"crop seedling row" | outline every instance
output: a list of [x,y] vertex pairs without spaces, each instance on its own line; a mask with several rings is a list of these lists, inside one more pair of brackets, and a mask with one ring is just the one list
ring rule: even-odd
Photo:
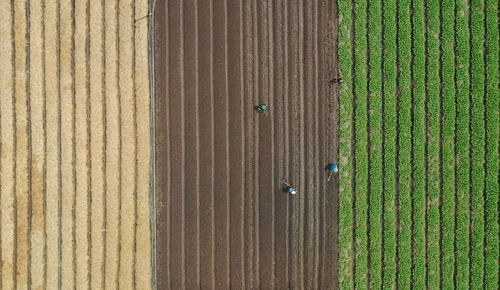
[[498,1],[488,0],[486,10],[486,52],[487,50],[486,61],[486,131],[486,192],[486,234],[485,289],[494,289],[498,287],[499,279],[499,246],[498,201],[499,185],[498,181],[499,165],[498,144],[499,146],[499,116],[498,112],[499,104],[499,69],[498,65],[499,55]]
[[412,65],[413,73],[413,130],[412,134],[413,152],[413,180],[414,184],[413,197],[413,285],[417,289],[425,289],[426,275],[426,255],[425,234],[426,198],[425,185],[426,181],[425,168],[425,144],[426,140],[425,113],[425,65],[426,61],[425,54],[425,18],[424,3],[421,1],[413,1],[413,18],[412,25],[413,29],[412,33],[413,39],[413,61]]
[[382,286],[382,181],[382,109],[381,86],[381,24],[381,3],[377,0],[370,0],[368,9],[370,14],[368,27],[369,37],[369,41],[368,45],[370,53],[369,96],[369,112],[370,164],[369,168],[370,176],[370,198],[369,202],[370,212],[369,220],[370,246],[370,288],[379,290]]
[[442,127],[442,178],[443,182],[442,189],[442,207],[441,211],[442,223],[442,246],[441,251],[443,267],[442,268],[442,284],[445,289],[452,289],[454,286],[454,265],[455,261],[454,252],[455,224],[455,122],[456,114],[455,91],[455,66],[454,61],[455,57],[454,50],[455,24],[454,26],[455,5],[455,0],[444,0],[442,3],[442,57],[441,61],[442,69],[442,84],[443,82],[442,95],[443,120]]
[[499,226],[498,222],[499,160],[499,53],[498,0],[426,0],[340,1],[339,5],[340,32],[339,39],[339,57],[346,84],[341,87],[340,104],[340,153],[341,157],[339,243],[339,283],[341,288],[399,288],[462,289],[477,288],[496,289],[499,282]]
[[471,60],[471,138],[472,161],[471,221],[471,266],[470,288],[477,289],[483,288],[484,268],[483,244],[484,240],[484,198],[483,194],[485,177],[483,164],[485,156],[485,142],[484,137],[485,133],[484,112],[484,83],[485,79],[484,74],[484,12],[484,2],[481,0],[471,0]]
[[355,165],[356,169],[355,176],[355,209],[356,213],[355,232],[356,257],[355,264],[355,282],[358,287],[363,288],[367,288],[368,266],[368,239],[367,235],[368,207],[367,193],[368,189],[368,159],[367,112],[367,37],[366,23],[367,13],[366,1],[357,1],[355,7],[355,44],[354,48],[355,52],[355,77],[354,75],[355,89],[354,95],[355,101]]
[[470,136],[469,125],[470,112],[469,91],[470,86],[469,69],[469,59],[470,55],[469,44],[469,8],[466,0],[456,1],[456,29],[455,33],[456,41],[456,68],[457,90],[457,99],[456,103],[457,115],[456,125],[457,129],[456,133],[457,165],[457,193],[456,239],[455,249],[456,255],[456,276],[461,278],[456,280],[456,289],[467,289],[469,285],[469,222],[470,218],[469,213],[470,164],[469,151]]
[[345,1],[339,1],[339,16],[342,20],[339,24],[339,50],[340,70],[345,82],[340,88],[340,138],[345,141],[340,143],[339,152],[341,157],[340,164],[343,169],[340,173],[339,208],[339,250],[339,270],[338,277],[340,287],[345,289],[354,288],[354,283],[353,271],[354,265],[353,238],[353,200],[352,181],[353,163],[351,151],[353,108],[352,104],[353,88],[352,83],[353,79],[351,74],[352,68],[351,40],[350,33],[353,24],[352,19],[352,7],[351,2]]
[[439,174],[440,162],[440,87],[441,83],[439,70],[440,68],[439,58],[440,44],[440,5],[438,0],[427,0],[427,18],[428,22],[427,33],[427,53],[428,57],[427,70],[427,132],[428,136],[427,147],[427,171],[428,179],[427,186],[428,190],[427,197],[427,234],[428,254],[427,258],[428,272],[428,276],[427,287],[434,289],[439,288],[440,284],[440,214],[439,210],[440,198],[440,176]]
[[397,224],[396,219],[397,215],[396,198],[396,139],[397,113],[396,109],[397,105],[397,90],[396,85],[397,71],[396,60],[397,62],[396,45],[396,0],[383,0],[383,40],[384,44],[383,51],[383,100],[384,106],[383,127],[384,143],[383,147],[384,151],[384,213],[383,211],[384,220],[383,239],[384,237],[383,266],[383,284],[384,288],[392,289],[396,287],[396,274],[397,264],[396,260],[397,244],[396,237]]
[[399,240],[398,247],[399,269],[398,286],[404,288],[409,288],[411,284],[412,255],[411,250],[411,193],[411,178],[412,174],[411,165],[411,110],[412,106],[411,101],[411,25],[410,14],[411,0],[402,0],[397,2],[399,6],[398,23],[398,69],[399,73],[398,102],[398,131],[399,135],[398,142],[399,157],[398,162],[398,171],[399,193],[398,199],[399,207]]

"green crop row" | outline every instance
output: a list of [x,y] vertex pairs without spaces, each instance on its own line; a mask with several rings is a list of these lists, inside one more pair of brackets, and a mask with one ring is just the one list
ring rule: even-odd
[[382,21],[381,4],[379,0],[369,0],[369,24],[368,22],[370,60],[369,64],[370,68],[369,79],[369,95],[370,111],[369,116],[370,136],[370,165],[369,170],[370,176],[370,214],[369,218],[370,260],[370,289],[380,289],[382,286],[382,186],[382,100],[381,92],[382,88],[381,75],[381,30]]
[[396,235],[397,226],[396,219],[396,159],[397,101],[397,94],[396,81],[397,77],[396,54],[396,36],[397,32],[396,21],[396,0],[383,0],[383,40],[384,44],[383,57],[383,69],[384,79],[383,83],[384,115],[384,178],[384,227],[383,236],[384,240],[383,287],[387,289],[396,289],[396,244],[397,246]]
[[471,129],[472,163],[471,222],[471,268],[470,287],[476,289],[482,288],[484,276],[484,258],[483,253],[484,231],[484,198],[483,194],[485,174],[483,165],[485,157],[484,147],[485,143],[484,136],[485,132],[484,127],[484,56],[484,51],[483,47],[484,39],[484,2],[481,0],[472,0],[471,3],[471,91]]
[[479,288],[495,289],[499,282],[498,165],[499,153],[499,52],[498,1],[490,0],[431,0],[421,1],[372,0],[367,1],[339,1],[340,30],[339,39],[339,56],[342,75],[347,82],[341,86],[340,103],[340,151],[341,159],[339,227],[339,283],[341,288],[435,288],[456,289]]
[[428,287],[432,289],[438,289],[440,285],[440,216],[439,210],[440,200],[440,175],[439,173],[440,163],[440,88],[441,82],[439,73],[440,65],[439,59],[440,41],[440,21],[439,17],[440,11],[440,4],[439,0],[427,0],[428,19],[427,26],[427,54],[428,52],[427,77],[427,112],[428,126],[427,157],[428,179],[427,183],[428,191],[427,231],[428,255]]
[[470,140],[469,131],[469,67],[469,13],[467,0],[460,0],[456,2],[456,49],[457,53],[456,58],[457,66],[456,70],[457,88],[457,119],[456,123],[457,129],[456,133],[457,165],[457,193],[456,240],[456,289],[465,289],[469,288],[469,193],[470,184],[469,179],[470,174],[469,145]]
[[351,289],[354,287],[353,272],[354,265],[353,240],[353,205],[352,176],[353,172],[352,147],[351,141],[352,139],[353,101],[353,89],[352,66],[351,39],[350,34],[352,27],[352,7],[351,2],[345,1],[339,1],[339,19],[341,19],[339,25],[339,48],[340,72],[345,81],[340,87],[340,139],[341,139],[339,151],[341,157],[340,162],[340,166],[344,170],[340,171],[339,210],[339,267],[338,276],[340,289]]
[[411,250],[411,208],[412,204],[411,197],[411,177],[412,173],[411,164],[411,110],[412,106],[411,101],[411,29],[410,12],[411,0],[401,0],[397,2],[399,6],[398,25],[398,66],[399,74],[398,78],[399,82],[398,115],[399,124],[398,129],[399,134],[398,143],[399,152],[398,167],[399,197],[398,195],[399,207],[399,237],[398,244],[399,268],[398,287],[405,289],[410,288],[411,282],[412,257]]
[[446,289],[452,289],[454,286],[454,273],[455,255],[454,251],[455,229],[455,120],[456,116],[455,93],[455,56],[454,52],[455,32],[455,0],[443,0],[442,5],[442,45],[442,57],[441,61],[442,69],[442,106],[443,110],[442,129],[442,178],[443,182],[442,187],[442,208],[441,212],[442,222],[442,246],[441,251],[443,267],[442,268],[442,287]]
[[368,242],[367,232],[368,210],[367,200],[368,182],[368,153],[367,148],[368,144],[367,127],[367,53],[366,20],[367,14],[366,1],[360,1],[355,4],[355,31],[354,35],[355,63],[355,73],[354,77],[355,85],[354,89],[355,103],[355,175],[355,209],[356,213],[355,232],[356,249],[355,270],[355,284],[357,288],[367,288],[368,266],[368,250],[367,246]]
[[413,1],[413,10],[414,12],[412,20],[413,32],[413,65],[413,102],[414,106],[413,113],[413,126],[412,139],[413,147],[413,178],[414,182],[413,199],[413,261],[412,286],[416,289],[425,289],[426,275],[426,255],[425,234],[426,196],[425,185],[426,181],[425,170],[425,144],[426,140],[425,113],[425,65],[426,61],[425,54],[425,20],[424,3],[421,1]]
[[486,289],[494,289],[498,287],[499,283],[499,246],[498,201],[499,185],[498,181],[499,165],[498,163],[499,159],[498,149],[499,141],[499,116],[498,112],[499,104],[499,68],[498,64],[499,56],[499,45],[498,41],[499,37],[498,18],[498,1],[488,0],[486,5],[486,49],[487,53],[486,58],[487,63],[486,68],[486,150],[486,236],[486,262],[485,283]]

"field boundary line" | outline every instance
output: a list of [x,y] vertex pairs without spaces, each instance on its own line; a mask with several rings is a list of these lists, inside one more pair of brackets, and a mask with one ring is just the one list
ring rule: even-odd
[[[333,91],[337,93],[335,101],[333,104],[336,108],[335,113],[337,117],[336,123],[337,125],[336,131],[337,141],[333,141],[333,151],[340,163],[340,147],[341,125],[340,127],[341,119],[341,106],[340,97],[341,93],[340,88]],[[329,21],[333,18],[332,25],[339,33],[340,29],[339,17],[340,11],[338,1],[331,1],[331,14],[327,13]],[[340,32],[333,42],[334,54],[334,69],[336,74],[340,75],[340,56],[339,52],[340,38]],[[338,279],[340,270],[339,259],[340,247],[337,248],[337,253],[333,252],[332,254],[336,268],[333,269],[333,278],[335,282],[335,287],[339,288],[340,284]],[[334,206],[337,210],[336,218],[338,224],[340,220],[340,175],[336,184],[337,196],[337,202]],[[340,228],[338,229],[335,237],[336,239],[337,245],[339,245]],[[332,30],[328,30],[330,34]]]
[[[429,63],[430,62],[426,61],[425,68],[425,101],[424,105],[425,109],[425,131],[427,136],[429,129],[429,120],[427,115],[428,111],[429,96],[428,85],[427,87],[429,69],[428,68]],[[429,187],[428,185],[429,181],[429,162],[428,158],[429,146],[429,138],[426,138],[425,143],[425,153],[426,157],[424,163],[425,161],[425,180],[426,178],[425,187],[425,194],[426,210],[427,212],[427,204],[429,199],[429,195],[428,191]],[[425,266],[425,270],[427,274],[429,272],[428,261],[428,255],[429,249],[428,240],[428,227],[429,229],[428,220],[428,216],[426,212],[425,224],[425,240],[426,238],[425,247],[426,254],[425,259],[426,261]],[[425,46],[425,52],[426,58],[429,54],[428,41],[428,24],[426,24],[426,28],[424,32]],[[427,0],[424,4],[424,19],[428,22],[428,5]],[[425,287],[428,288],[428,276],[426,275],[425,283]]]
[[[214,24],[213,0],[210,0],[209,6],[210,38],[210,63],[209,67],[210,71],[209,75],[210,81],[210,94],[211,106],[210,110],[211,118],[211,164],[211,208],[214,209],[215,207],[215,193],[214,195],[215,187],[215,138],[214,134],[215,130],[215,98],[213,81],[214,79],[214,34],[213,30]],[[215,212],[212,211],[211,216],[211,273],[211,285],[214,289],[216,284],[215,255]]]
[[132,51],[132,71],[131,75],[132,79],[132,94],[134,99],[133,104],[134,149],[134,178],[133,201],[134,204],[133,209],[133,217],[134,221],[133,232],[134,237],[133,238],[132,247],[134,250],[132,257],[132,284],[134,288],[137,288],[136,277],[137,251],[137,236],[138,212],[137,208],[138,196],[137,191],[138,187],[137,183],[139,177],[138,168],[138,138],[137,133],[138,129],[137,116],[137,98],[136,75],[136,28],[135,24],[136,14],[136,2],[137,1],[133,0],[131,4],[132,5],[131,9]]
[[[87,275],[88,283],[88,290],[89,290],[92,284],[91,275],[92,254],[91,247],[91,226],[92,228],[91,219],[91,194],[92,190],[91,173],[91,159],[92,161],[91,152],[91,118],[90,114],[91,110],[90,93],[90,25],[90,0],[87,0],[85,15],[86,30],[85,51],[87,61],[86,64],[86,102],[85,106],[87,111],[86,121],[87,131],[86,145],[87,151],[86,161],[87,169],[87,182],[88,186],[87,191],[87,248],[88,258],[87,265],[88,271]],[[45,157],[46,155],[46,143],[45,145]],[[44,181],[45,179],[46,173],[44,173]],[[46,204],[45,206],[45,214],[46,212]],[[46,172],[46,167],[43,171]],[[46,287],[46,282],[43,286]],[[44,91],[45,89],[45,82],[44,84]],[[46,107],[46,100],[44,103]],[[45,128],[44,132],[46,132]]]
[[[458,180],[458,157],[459,153],[457,143],[457,135],[455,132],[454,141],[454,150],[455,154],[454,169],[455,178],[454,179],[455,195],[454,199],[455,203],[455,210],[454,208],[455,217],[454,219],[455,237],[453,245],[454,253],[454,258],[455,262],[454,267],[453,283],[454,287],[457,287],[458,258],[457,251],[457,238],[456,238],[458,226],[458,211],[459,203]],[[454,62],[453,64],[455,68],[454,82],[455,96],[455,124],[454,124],[456,132],[458,131],[458,120],[459,118],[457,100],[459,97],[458,83],[457,72],[458,63],[457,59],[459,54],[457,49],[458,45],[457,40],[457,17],[458,9],[455,4],[454,15],[454,32],[453,47],[455,52],[454,57]]]
[[[274,7],[274,3],[270,2],[268,3],[267,12],[268,16],[267,23],[268,30],[267,35],[267,40],[268,48],[267,46],[268,60],[268,95],[272,96],[273,99],[276,99],[275,89],[274,82],[275,84],[276,75],[274,71],[274,61],[275,49],[274,42],[275,38],[274,29],[275,24]],[[275,142],[275,135],[277,138],[277,133],[275,127],[274,116],[271,116],[272,119],[271,124],[271,156],[272,171],[271,176],[271,187],[273,191],[275,187],[275,171],[277,151],[275,148],[277,142]],[[275,195],[272,193],[271,200],[271,251],[273,264],[276,260],[276,253],[275,240],[276,236],[275,229]],[[271,279],[270,283],[273,288],[276,288],[276,269],[271,263]],[[227,72],[227,63],[226,61],[226,74]],[[270,103],[270,97],[268,97],[268,102]],[[226,47],[226,57],[227,55],[227,45]],[[227,22],[227,13],[226,15],[226,24]]]
[[225,146],[226,162],[226,226],[225,232],[226,236],[226,262],[227,270],[225,274],[227,283],[231,286],[231,240],[230,236],[231,232],[231,221],[230,208],[231,210],[230,201],[231,201],[230,196],[231,196],[230,191],[231,187],[230,186],[230,152],[229,129],[229,96],[228,63],[228,1],[226,0],[224,2],[224,71],[224,75],[225,83],[224,81],[225,99],[225,116],[226,114],[225,123],[225,138],[226,142]]
[[[290,74],[288,70],[289,60],[289,47],[288,42],[289,28],[288,17],[289,9],[286,1],[283,1],[283,48],[284,54],[283,77],[284,86],[283,87],[283,93],[289,95],[289,80]],[[289,145],[290,130],[289,123],[290,119],[288,111],[290,99],[288,98],[283,100],[282,107],[284,114],[283,113],[284,133],[284,169],[283,173],[288,179],[290,175],[289,165],[290,163],[290,143]],[[290,233],[293,231],[292,224],[290,218],[291,201],[289,198],[286,202],[286,251],[285,249],[287,263],[285,276],[289,282],[293,273],[292,260],[293,262],[291,235]]]
[[[120,280],[119,278],[121,266],[121,261],[122,219],[122,167],[123,157],[122,152],[123,144],[122,135],[123,137],[122,130],[123,124],[122,120],[123,116],[122,111],[122,91],[120,71],[121,61],[121,53],[120,46],[121,42],[120,35],[120,6],[117,1],[115,4],[115,18],[116,56],[116,89],[118,101],[117,103],[118,109],[118,157],[118,206],[118,214],[117,237],[118,245],[116,248],[117,254],[116,252],[117,265],[116,270],[115,285],[120,289]],[[106,150],[107,144],[107,104],[105,99],[107,99],[106,80],[106,70],[102,69],[104,74],[102,87],[104,88],[103,100],[103,120],[104,128],[103,132],[104,138],[104,145]],[[107,217],[108,213],[107,208],[107,195],[108,191],[107,180],[107,155],[104,150],[104,181],[104,192],[105,194],[103,199],[104,207],[104,230],[107,230]],[[102,51],[104,52],[103,61],[103,67],[106,68],[106,57],[105,53],[106,49],[106,9],[105,0],[102,0],[103,13],[102,44],[103,44]],[[105,287],[107,282],[106,276],[107,266],[107,232],[104,231],[104,251],[103,268],[104,270],[103,279]]]
[[[386,14],[385,11],[385,0],[382,0],[380,5],[381,5],[381,67],[382,74],[381,91],[381,101],[382,125],[381,123],[382,137],[382,172],[382,207],[381,217],[382,221],[382,235],[381,246],[383,250],[382,253],[382,264],[381,262],[382,269],[386,269],[386,256],[385,252],[386,238],[385,224],[386,218],[386,213],[385,209],[386,205],[386,158],[386,151],[385,147],[386,141],[386,116],[385,111],[386,107],[385,100],[386,96],[385,83],[386,76],[385,75],[385,70],[384,70],[386,61],[385,58],[386,42],[384,37],[386,32],[385,19]],[[385,271],[382,271],[381,277],[382,281],[382,286],[384,286],[385,278]]]
[[[185,254],[186,246],[186,216],[185,177],[185,171],[186,149],[185,143],[186,138],[185,133],[185,116],[186,118],[185,109],[185,81],[186,83],[185,74],[185,44],[184,11],[185,5],[184,0],[179,0],[179,35],[180,33],[179,49],[180,85],[180,122],[182,134],[180,138],[180,147],[182,151],[179,153],[181,159],[179,169],[181,173],[181,178],[180,185],[182,190],[181,205],[180,204],[181,212],[181,239],[180,246],[181,244],[180,255],[181,256],[180,267],[181,276],[180,278],[182,287],[186,288],[186,252]],[[172,135],[168,136],[171,140]]]
[[73,257],[72,261],[73,273],[73,286],[76,290],[77,284],[76,242],[76,210],[77,188],[76,159],[77,159],[76,136],[76,85],[75,66],[76,62],[75,57],[76,45],[75,40],[76,18],[75,10],[76,8],[75,0],[72,0],[71,7],[71,49],[72,47],[71,56],[71,69],[72,91],[72,168],[73,196],[71,212],[72,218],[72,227],[71,231],[72,241],[72,253]]
[[[100,153],[102,156],[102,170],[102,216],[101,233],[103,245],[102,246],[102,254],[101,284],[104,289],[106,286],[106,270],[107,250],[106,252],[107,244],[107,237],[106,232],[102,231],[107,227],[107,205],[106,201],[107,183],[107,169],[106,142],[107,138],[106,129],[106,77],[107,73],[105,68],[106,66],[106,59],[105,54],[106,44],[105,40],[106,28],[105,5],[105,0],[101,0],[101,22],[100,26],[101,38],[101,53],[99,54],[101,58],[101,104],[102,110],[101,114],[102,122],[102,147]],[[118,254],[118,267],[120,263]],[[119,191],[121,197],[121,188]],[[118,24],[116,29],[118,31]],[[121,141],[121,136],[119,138]],[[121,153],[119,153],[120,157]]]
[[246,118],[245,101],[245,72],[244,65],[245,61],[244,56],[244,45],[245,47],[244,37],[245,29],[244,31],[243,12],[244,8],[243,4],[243,0],[239,0],[239,23],[240,35],[239,39],[240,43],[239,59],[240,71],[240,99],[241,121],[241,151],[241,190],[242,188],[241,197],[241,210],[240,217],[241,219],[240,224],[241,232],[240,236],[241,242],[240,248],[241,254],[240,259],[241,283],[241,287],[245,287],[246,280],[245,263],[245,206],[246,170],[246,131],[245,122]]
[[371,166],[373,159],[371,154],[372,152],[372,139],[371,135],[372,131],[372,127],[370,124],[372,118],[370,113],[371,103],[371,95],[372,91],[370,89],[372,68],[371,66],[370,31],[369,24],[371,19],[370,14],[370,8],[373,1],[367,1],[366,5],[365,36],[367,45],[366,48],[366,92],[367,90],[366,103],[367,113],[366,117],[367,127],[366,125],[367,133],[367,148],[366,148],[368,156],[367,161],[368,165],[367,170],[367,191],[366,195],[367,211],[367,217],[366,224],[367,222],[366,233],[367,242],[366,246],[368,251],[367,258],[367,284],[369,288],[372,284],[372,278],[373,274],[372,263],[372,256],[370,252],[372,242],[371,237],[372,231],[371,224],[372,206],[370,202],[371,201],[372,187],[372,180],[371,175],[373,170]]
[[[410,117],[411,123],[410,125],[412,137],[411,138],[411,146],[410,165],[412,169],[410,176],[411,180],[410,185],[410,192],[412,193],[411,204],[411,222],[410,226],[411,236],[411,282],[413,286],[415,282],[414,270],[415,272],[415,221],[414,217],[415,199],[413,196],[415,193],[415,144],[414,140],[415,124],[415,97],[414,90],[415,84],[414,84],[415,46],[415,40],[414,13],[410,13],[411,37],[411,50],[410,71],[411,85],[410,89],[411,99],[411,104]],[[410,11],[415,11],[414,4],[414,0],[412,0],[410,4]]]
[[57,30],[57,97],[58,101],[57,117],[58,121],[57,130],[58,139],[57,143],[58,169],[58,212],[57,216],[58,226],[58,289],[63,289],[61,288],[62,282],[62,227],[61,223],[62,207],[61,201],[62,197],[62,172],[61,168],[62,164],[61,155],[62,148],[61,127],[61,58],[60,54],[61,46],[61,28],[60,17],[61,19],[60,6],[61,6],[60,1],[57,1],[57,9],[56,7],[57,20],[56,24]]
[[320,284],[319,277],[319,270],[320,272],[319,263],[320,259],[319,255],[320,235],[319,227],[320,215],[318,204],[320,200],[320,196],[324,189],[321,183],[322,176],[320,172],[321,165],[320,164],[321,157],[320,146],[320,136],[321,132],[320,129],[322,122],[320,122],[320,116],[321,109],[319,105],[320,100],[319,93],[319,85],[318,81],[320,76],[319,49],[319,35],[320,31],[319,26],[319,16],[318,7],[321,3],[321,0],[313,3],[313,27],[312,25],[313,33],[313,69],[315,77],[312,82],[313,88],[313,93],[315,96],[314,108],[315,114],[315,124],[316,124],[314,133],[316,134],[315,141],[315,160],[316,160],[314,172],[316,172],[315,177],[315,191],[313,207],[314,209],[314,225],[313,229],[315,234],[314,238],[313,267],[313,287],[318,288]]
[[439,63],[439,77],[440,81],[439,92],[439,111],[440,115],[439,130],[439,202],[438,209],[440,218],[439,219],[439,278],[440,276],[439,283],[440,288],[443,288],[443,258],[444,260],[443,245],[444,221],[443,215],[444,193],[443,189],[444,187],[444,177],[443,179],[444,171],[443,165],[444,155],[444,143],[443,139],[444,125],[445,114],[444,113],[444,99],[443,89],[444,85],[443,68],[443,20],[443,6],[440,2],[439,9]]
[[199,129],[200,125],[199,110],[199,49],[199,31],[198,24],[199,26],[198,13],[198,0],[194,0],[194,15],[195,42],[194,41],[195,49],[195,82],[195,105],[196,133],[196,152],[197,152],[195,185],[196,191],[196,204],[197,208],[196,215],[196,238],[197,242],[196,249],[196,262],[197,266],[196,275],[196,280],[199,286],[201,286],[201,262],[200,253],[201,249],[200,228],[201,221],[200,220],[200,174],[200,138]]
[[[31,168],[33,151],[32,144],[32,125],[31,102],[31,68],[31,37],[30,33],[31,27],[31,1],[26,1],[26,10],[25,14],[26,20],[26,63],[25,63],[27,71],[26,76],[26,88],[25,86],[27,102],[26,104],[27,116],[27,132],[28,158],[27,162],[28,168],[28,190],[29,194],[28,201],[28,217],[27,249],[28,253],[27,260],[27,284],[30,288],[32,279],[31,258],[32,260],[31,254],[32,246],[31,248],[32,215],[32,166]],[[42,169],[43,187],[43,196],[45,196],[46,187],[45,184],[46,151],[44,154]],[[42,128],[45,123],[45,116],[44,112],[45,102],[45,95],[43,90],[42,95],[44,107],[42,108],[43,120]],[[46,138],[45,134],[45,130],[43,130],[43,141],[44,143]],[[42,43],[42,56],[44,55],[44,47]],[[43,56],[41,60],[43,70]],[[45,81],[42,86],[42,90],[45,86]],[[43,33],[44,25],[41,25],[42,29]],[[44,37],[42,33],[42,42],[43,42]],[[46,212],[44,209],[44,219]],[[45,256],[43,261],[46,261]],[[45,268],[45,263],[43,263]]]
[[352,65],[351,66],[352,92],[352,100],[351,141],[351,145],[350,152],[351,150],[352,170],[351,174],[352,198],[351,200],[352,204],[352,216],[353,220],[352,231],[352,253],[354,257],[352,263],[352,275],[353,287],[357,286],[356,285],[355,277],[356,275],[356,262],[357,258],[356,235],[356,202],[357,198],[355,192],[356,194],[356,185],[355,181],[356,177],[356,161],[355,156],[356,140],[355,136],[356,128],[356,102],[357,98],[355,93],[356,87],[356,79],[355,68],[356,64],[355,49],[355,40],[354,40],[356,29],[355,21],[356,21],[355,13],[354,8],[355,4],[355,0],[351,0],[351,12],[352,26],[350,32]]
[[400,16],[400,1],[396,0],[396,21],[395,25],[396,29],[396,34],[395,38],[396,46],[396,84],[395,88],[396,90],[395,95],[396,103],[395,101],[396,109],[396,125],[395,147],[396,151],[395,158],[395,166],[396,170],[395,174],[396,190],[395,194],[396,216],[396,283],[396,287],[400,287],[400,267],[401,269],[400,260],[400,240],[401,236],[400,231],[400,196],[401,192],[400,187],[400,146],[399,142],[400,138],[400,112],[400,80],[400,69],[399,65],[400,45],[399,46],[400,40],[399,18]]
[[[41,3],[42,13],[42,50],[42,55],[43,85],[43,93],[44,105],[43,112],[44,144],[44,155],[46,159],[47,157],[47,87],[45,82],[47,73],[46,72],[46,36],[45,38],[46,30],[45,20],[46,12],[45,0]],[[47,261],[48,257],[47,242],[47,198],[43,199],[44,209],[44,228],[43,232],[44,238],[44,251],[43,256],[45,261],[43,270],[44,276],[43,287],[47,288],[47,276],[48,268]],[[44,196],[46,197],[47,193],[47,160],[45,160],[43,170],[44,174]],[[90,73],[88,76],[88,84],[89,98],[90,96]],[[90,20],[90,4],[89,6],[88,16]],[[89,265],[90,265],[91,253],[89,251]],[[88,47],[88,55],[90,55],[90,44]],[[87,65],[90,72],[90,60]],[[90,97],[89,99],[89,116],[90,114]],[[91,156],[91,151],[89,148],[89,159]],[[88,27],[89,35],[90,40],[90,26]],[[88,139],[90,145],[90,136],[89,134]],[[90,251],[90,239],[89,237],[89,249]],[[89,267],[89,277],[91,272]],[[89,219],[92,217],[89,213]],[[27,2],[31,4],[31,0]],[[33,216],[31,212],[29,216]],[[89,119],[89,126],[90,124],[90,117]],[[30,246],[31,244],[31,237],[30,239]],[[89,278],[89,285],[91,281]],[[90,125],[89,127],[89,133],[90,131]],[[90,165],[89,167],[89,173],[90,171]]]
[[[468,263],[469,263],[468,267],[469,273],[468,287],[471,288],[471,283],[472,277],[471,273],[472,267],[472,234],[471,236],[472,228],[471,222],[472,216],[472,174],[473,168],[472,151],[470,148],[472,148],[472,129],[471,120],[469,119],[469,183],[469,205],[468,209],[469,217],[468,215],[469,231],[469,243],[468,252],[469,258]],[[469,90],[468,94],[469,102],[469,118],[472,114],[472,65],[470,60],[472,59],[472,23],[471,25],[472,17],[472,9],[470,6],[470,2],[473,0],[468,0],[468,18],[469,40],[468,44],[469,48],[469,65],[468,69],[469,81]]]
[[17,288],[17,261],[18,237],[17,232],[18,224],[17,187],[17,127],[16,96],[16,69],[15,60],[16,56],[15,39],[15,34],[14,30],[15,24],[15,15],[14,2],[15,1],[11,0],[11,32],[11,48],[12,52],[11,55],[12,77],[13,82],[12,87],[12,95],[11,104],[12,108],[13,146],[13,153],[12,157],[13,163],[13,177],[13,185],[12,189],[13,195],[13,221],[14,225],[13,238],[13,277],[14,279],[13,284],[14,288]]
[[[259,161],[259,144],[260,142],[259,138],[260,126],[259,118],[254,116],[254,125],[256,129],[253,131],[254,145],[254,184],[254,198],[252,202],[254,206],[253,211],[254,212],[253,219],[254,251],[255,259],[254,268],[255,282],[256,280],[259,286],[260,278],[260,237],[259,233],[260,229],[260,214],[259,199],[260,192],[258,184],[260,183],[258,170],[260,162]],[[258,2],[252,2],[252,15],[253,13],[252,22],[252,43],[254,59],[253,60],[253,84],[254,88],[253,95],[254,99],[253,103],[260,101],[260,85],[259,78],[260,80],[259,51],[259,24],[256,20],[258,13]]]
[[18,225],[17,186],[17,128],[16,97],[16,67],[15,60],[16,56],[15,37],[14,26],[15,28],[15,16],[14,1],[11,0],[10,10],[11,24],[10,22],[11,53],[12,80],[13,80],[11,91],[12,91],[11,100],[13,140],[13,150],[12,159],[13,163],[12,172],[13,183],[12,187],[13,199],[13,221],[14,225],[13,232],[13,268],[12,266],[13,284],[14,288],[17,288],[17,260],[18,238],[17,231]]
[[[298,193],[305,193],[308,187],[305,181],[305,176],[307,175],[306,166],[306,161],[301,159],[306,155],[305,148],[305,132],[306,122],[305,113],[307,104],[304,99],[305,91],[305,76],[304,69],[306,43],[304,42],[306,32],[305,15],[304,9],[307,4],[302,0],[298,0],[296,7],[296,43],[296,65],[294,73],[296,78],[297,88],[297,92],[295,96],[295,110],[296,117],[295,119],[298,130],[294,130],[296,135],[297,145],[295,149],[294,160],[294,181],[298,189]],[[307,230],[306,217],[306,207],[307,197],[304,195],[300,195],[298,200],[294,204],[295,209],[297,214],[293,214],[296,221],[296,231],[294,237],[296,241],[297,268],[295,286],[305,288],[306,280],[304,273],[307,268],[306,261],[307,257],[306,250],[307,242],[305,242]]]
[[230,257],[231,253],[230,232],[231,219],[230,221],[230,171],[229,126],[229,98],[228,69],[228,7],[227,0],[225,0],[223,4],[224,4],[224,75],[225,105],[225,141],[226,175],[226,204],[225,211],[226,227],[225,231],[226,237],[226,257],[225,261],[227,269],[225,274],[226,278],[226,282],[230,285],[231,270]]
[[488,32],[487,17],[487,8],[488,0],[484,0],[483,7],[483,22],[484,30],[482,46],[483,44],[483,84],[484,88],[483,97],[483,128],[484,132],[483,156],[484,159],[482,163],[484,177],[483,182],[482,199],[483,197],[483,276],[482,283],[483,289],[487,289],[486,278],[487,280],[487,266],[486,268],[487,260],[487,229],[488,225],[487,220],[487,167],[488,145],[487,139],[488,133],[488,125],[487,116],[488,108],[487,104],[488,90],[488,82],[487,73],[488,67],[487,58],[489,50],[487,43]]

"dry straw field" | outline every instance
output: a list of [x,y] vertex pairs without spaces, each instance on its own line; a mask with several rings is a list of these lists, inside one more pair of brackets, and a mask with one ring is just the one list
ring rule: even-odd
[[151,287],[151,246],[149,182],[150,174],[150,98],[148,64],[148,18],[140,18],[148,14],[148,1],[39,0],[21,1],[0,1],[0,118],[1,154],[0,171],[1,221],[0,250],[1,264],[0,289],[47,289],[127,288],[147,289]]

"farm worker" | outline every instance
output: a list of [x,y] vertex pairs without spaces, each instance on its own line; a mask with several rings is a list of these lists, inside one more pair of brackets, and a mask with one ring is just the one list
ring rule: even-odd
[[282,190],[285,192],[287,192],[293,195],[295,195],[297,192],[292,186],[285,181],[285,179],[283,179],[282,182],[285,186],[286,187]]
[[333,163],[329,163],[327,167],[327,169],[332,171],[334,172],[338,172],[338,165]]
[[330,79],[330,84],[334,84],[336,83],[340,84],[344,82],[343,78],[335,78],[331,80]]
[[295,189],[291,186],[287,186],[287,188],[286,188],[288,192],[292,194],[293,195],[295,195],[297,193]]
[[258,110],[266,114],[267,114],[268,111],[267,106],[266,104],[261,104],[263,105],[259,105],[257,106],[257,110]]

